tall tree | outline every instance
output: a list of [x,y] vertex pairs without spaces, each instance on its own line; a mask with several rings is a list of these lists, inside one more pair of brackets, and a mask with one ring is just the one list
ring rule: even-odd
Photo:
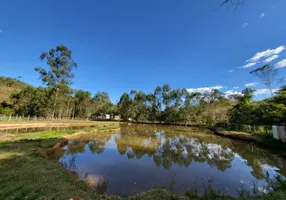
[[270,91],[272,96],[273,96],[272,86],[273,82],[275,79],[277,75],[277,69],[273,66],[268,65],[264,65],[264,66],[251,71],[250,74],[251,74],[259,78],[266,86]]
[[137,92],[135,93],[137,94],[135,94],[132,107],[133,107],[134,117],[136,121],[138,121],[143,122],[148,120],[148,112],[150,107],[149,107],[146,105],[147,101],[147,97],[145,93],[141,91]]
[[170,91],[171,93],[171,88],[169,84],[164,84],[162,88],[162,95],[163,105],[164,103],[165,107],[169,107],[171,102],[171,96]]
[[157,108],[158,108],[159,111],[163,110],[162,109],[162,100],[163,102],[162,97],[162,90],[161,86],[157,86],[154,92],[155,100],[156,104],[155,102]]
[[227,6],[235,6],[235,8],[237,8],[245,2],[245,0],[222,0],[220,5],[219,8],[221,8],[221,7],[226,5]]
[[128,120],[128,119],[131,115],[131,109],[132,101],[130,97],[127,93],[124,93],[121,97],[119,103],[118,102],[119,112],[120,114],[122,119],[124,120]]
[[52,117],[54,117],[55,113],[59,106],[59,95],[64,94],[67,86],[71,85],[74,75],[71,71],[75,68],[77,68],[77,64],[72,58],[72,51],[65,46],[61,45],[55,48],[41,54],[40,59],[41,61],[45,61],[48,66],[48,68],[35,67],[35,71],[39,72],[42,82],[47,85],[47,87],[51,88],[53,92],[52,99],[53,97],[53,108]]

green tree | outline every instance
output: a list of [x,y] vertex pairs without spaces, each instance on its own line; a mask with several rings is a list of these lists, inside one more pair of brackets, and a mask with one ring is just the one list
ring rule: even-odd
[[160,114],[160,110],[157,103],[156,95],[151,93],[149,93],[146,97],[146,103],[150,108],[148,119],[150,121],[154,121],[154,122],[158,120]]
[[151,108],[146,105],[147,97],[145,93],[141,91],[135,93],[134,100],[132,102],[132,109],[133,107],[134,117],[136,121],[138,121],[143,122],[148,120],[148,116],[149,108]]
[[11,95],[11,99],[13,103],[15,114],[29,116],[27,115],[34,116],[46,116],[51,112],[50,107],[51,109],[51,102],[49,101],[50,97],[51,91],[49,88],[45,88],[41,87],[35,88],[31,86],[29,86],[19,92],[16,92]]
[[124,93],[121,97],[119,102],[118,104],[119,112],[121,116],[122,119],[124,120],[128,120],[128,118],[132,116],[131,111],[132,101],[130,97],[127,93]]
[[47,85],[47,87],[52,89],[52,93],[51,98],[53,103],[52,107],[52,117],[55,117],[55,113],[58,108],[59,110],[59,95],[66,95],[67,87],[71,84],[74,77],[72,70],[77,67],[77,63],[72,59],[72,51],[65,46],[61,45],[47,52],[42,53],[39,60],[45,61],[49,68],[36,67],[35,69],[40,75],[42,82]]
[[243,95],[239,98],[237,103],[233,108],[231,112],[231,122],[235,123],[246,124],[252,124],[254,119],[253,116],[254,104],[250,105],[254,92],[256,91],[249,88],[247,88],[242,91],[242,93]]
[[87,91],[82,90],[78,90],[76,91],[75,92],[75,116],[82,118],[84,118],[89,117],[92,113],[92,102],[91,93]]
[[7,115],[12,114],[13,110],[13,104],[9,102],[5,101],[4,101],[0,103],[0,114],[2,114]]
[[110,114],[112,113],[114,109],[108,94],[107,92],[97,92],[94,97],[93,99],[94,101],[95,110],[95,114]]

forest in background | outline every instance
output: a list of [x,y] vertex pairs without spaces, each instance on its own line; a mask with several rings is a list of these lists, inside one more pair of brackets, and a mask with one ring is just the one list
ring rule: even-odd
[[[92,114],[99,115],[103,114],[120,115],[123,121],[151,122],[177,124],[215,125],[220,123],[253,124],[259,124],[268,125],[286,123],[286,86],[282,86],[278,91],[272,91],[272,84],[275,80],[277,76],[277,71],[273,66],[265,65],[250,72],[261,79],[264,84],[268,87],[272,95],[270,98],[258,101],[253,101],[254,90],[247,88],[242,91],[242,95],[237,94],[228,96],[216,89],[209,92],[201,93],[197,92],[193,93],[188,92],[186,88],[172,89],[170,85],[157,86],[153,93],[145,94],[144,92],[133,90],[122,95],[118,103],[114,104],[111,102],[107,92],[97,92],[93,97],[89,91],[79,90],[75,90],[71,88],[72,80],[75,76],[72,72],[78,65],[72,58],[72,51],[62,45],[41,54],[40,59],[46,63],[45,67],[36,67],[35,69],[39,74],[39,78],[43,81],[43,86],[35,87],[20,81],[20,77],[16,78],[0,77],[0,86],[2,97],[0,100],[0,114],[39,117],[54,119],[71,118],[89,118]],[[8,99],[4,100],[6,95],[10,95]]]

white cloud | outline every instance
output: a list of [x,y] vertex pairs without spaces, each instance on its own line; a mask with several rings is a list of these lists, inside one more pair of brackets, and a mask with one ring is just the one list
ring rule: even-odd
[[229,70],[230,73],[234,71],[235,70]]
[[253,82],[245,84],[246,87],[257,86],[258,83],[256,82]]
[[265,16],[265,13],[263,13],[265,12],[261,13],[260,18],[261,16],[261,18]]
[[186,90],[190,93],[199,92],[201,93],[208,92],[209,92],[213,90],[214,89],[221,89],[225,87],[221,86],[211,86],[213,87],[209,87],[197,88],[190,88]]
[[275,59],[276,59],[280,56],[276,55],[274,55],[268,58],[263,61],[264,63],[268,63],[274,60]]
[[279,62],[275,65],[275,68],[281,68],[286,67],[286,59],[283,60]]
[[248,25],[248,23],[245,23],[241,26],[244,28],[246,28]]
[[248,68],[253,66],[257,64],[256,62],[252,62],[248,63],[244,65],[241,67],[238,68]]
[[244,95],[240,92],[232,90],[229,90],[225,92],[225,96],[228,97],[231,95],[242,95],[240,96]]
[[270,92],[270,90],[266,88],[262,89],[259,89],[254,92],[254,95],[269,94]]
[[[254,92],[254,95],[271,94],[270,90],[266,88],[262,88],[264,89],[259,89]],[[273,93],[279,90],[277,89],[273,89],[272,91]]]
[[237,86],[235,86],[231,89],[239,89],[241,87]]
[[279,54],[286,49],[286,47],[284,46],[280,46],[274,49],[268,49],[264,51],[260,52],[257,52],[253,57],[246,61],[246,62],[255,63],[253,62],[258,62],[261,58],[268,57]]

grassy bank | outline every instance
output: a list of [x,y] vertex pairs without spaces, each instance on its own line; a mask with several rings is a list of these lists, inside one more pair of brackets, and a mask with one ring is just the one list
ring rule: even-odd
[[86,183],[78,180],[70,173],[65,170],[57,161],[46,157],[45,152],[48,148],[53,147],[56,143],[61,142],[67,137],[75,134],[100,131],[101,130],[114,130],[119,128],[119,126],[109,126],[104,126],[93,128],[84,128],[80,130],[52,131],[47,131],[31,133],[10,134],[0,133],[0,171],[0,199],[72,199],[70,198],[79,199],[78,197],[85,199],[103,199],[104,197],[99,195],[95,191],[88,187]]
[[255,143],[255,144],[267,146],[273,148],[286,149],[286,144],[273,138],[273,136],[269,134],[267,135],[251,134],[244,132],[235,131],[222,129],[223,128],[212,128],[211,130],[213,131],[215,135],[217,135],[234,139],[237,139],[249,142]]
[[44,127],[61,127],[80,126],[95,126],[114,125],[118,125],[121,123],[117,121],[99,121],[79,120],[55,120],[35,121],[30,121],[32,120],[27,121],[23,120],[17,121],[1,121],[1,118],[0,121],[0,131],[1,129],[18,128],[25,128]]
[[[116,130],[119,126],[110,126],[107,125],[94,128],[82,128],[81,130],[53,131],[47,131],[31,133],[8,134],[0,133],[0,194],[0,199],[40,199],[44,200],[49,199],[72,199],[76,200],[83,199],[121,199],[118,197],[106,197],[97,193],[83,181],[76,179],[76,174],[69,172],[56,160],[46,157],[45,153],[47,149],[52,147],[57,143],[62,142],[65,138],[89,132],[105,131]],[[126,197],[122,199],[137,199],[141,200],[148,199],[152,200],[175,199],[199,199],[211,200],[216,199],[235,199],[228,196],[224,196],[212,190],[208,190],[203,196],[196,195],[193,191],[188,191],[188,196],[176,195],[163,190],[154,190],[131,197]],[[271,194],[265,195],[261,197],[241,197],[241,199],[255,199],[268,200],[272,199],[279,200],[285,199],[285,193],[281,190]]]
[[120,126],[118,125],[102,125],[104,126],[88,127],[84,127],[80,129],[74,130],[56,130],[48,131],[50,130],[38,132],[24,133],[15,133],[11,134],[11,133],[6,134],[4,133],[0,133],[0,144],[6,142],[30,141],[41,140],[59,139],[68,138],[72,136],[79,136],[79,135],[91,132],[102,131],[106,131],[119,130]]

